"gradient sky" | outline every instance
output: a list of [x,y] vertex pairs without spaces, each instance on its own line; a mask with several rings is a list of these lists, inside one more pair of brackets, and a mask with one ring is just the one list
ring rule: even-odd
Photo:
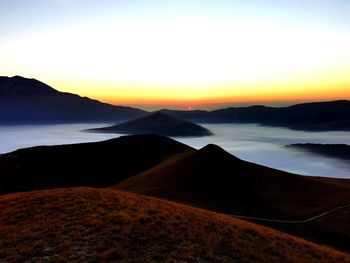
[[143,106],[155,103],[159,107],[206,107],[225,104],[264,103],[289,103],[314,100],[350,99],[350,0],[344,0],[273,0],[267,1],[253,0],[239,1],[207,0],[145,1],[38,0],[12,1],[0,1],[0,75],[20,75],[38,79],[59,90],[71,92],[116,104]]

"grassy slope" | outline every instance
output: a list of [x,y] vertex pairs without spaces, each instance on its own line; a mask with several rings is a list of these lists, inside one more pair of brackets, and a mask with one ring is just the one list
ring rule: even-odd
[[[228,214],[238,214],[266,218],[292,220],[300,220],[308,218],[327,210],[343,204],[350,203],[350,186],[345,180],[300,176],[276,170],[239,160],[216,146],[208,146],[196,152],[190,152],[178,155],[148,170],[117,184],[114,188],[158,197]],[[339,210],[340,217],[334,217],[332,213],[326,217],[307,224],[289,226],[284,224],[267,224],[276,228],[305,237],[313,241],[329,245],[350,252],[350,214]]]
[[[229,214],[239,214],[269,218],[288,219],[304,219],[338,205],[350,202],[350,180],[304,177],[283,172],[242,161],[226,153],[214,146],[198,151],[168,138],[155,135],[141,135],[139,136],[127,136],[103,142],[61,146],[37,147],[20,150],[0,156],[0,193],[5,193],[62,187],[86,186],[99,187],[108,187],[122,181],[126,178],[133,177],[116,186],[121,189],[159,197]],[[268,225],[304,237],[313,241],[329,245],[350,253],[350,215],[345,209],[309,224],[294,226],[275,224]]]
[[13,194],[0,196],[0,262],[108,262],[112,261],[127,262],[297,262],[350,262],[350,256],[305,241],[276,231],[222,215],[165,201],[117,191],[81,188],[77,189],[63,189]]

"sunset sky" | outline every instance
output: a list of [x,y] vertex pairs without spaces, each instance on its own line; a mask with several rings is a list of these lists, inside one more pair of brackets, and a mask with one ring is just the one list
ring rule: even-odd
[[109,1],[75,0],[14,0],[0,2],[0,75],[7,76],[19,75],[40,80],[59,90],[75,93],[115,104],[137,106],[145,108],[159,107],[178,108],[191,107],[195,108],[218,107],[222,105],[291,103],[303,101],[341,99],[350,99],[350,0],[272,0],[268,1],[254,0],[241,1],[205,0],[148,1],[132,0]]

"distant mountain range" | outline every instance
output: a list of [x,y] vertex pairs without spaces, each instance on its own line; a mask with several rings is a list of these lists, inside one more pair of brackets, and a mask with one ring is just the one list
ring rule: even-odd
[[30,79],[17,76],[12,77],[0,77],[0,124],[47,123],[76,122],[99,122],[125,120],[141,116],[147,113],[142,110],[129,107],[115,106],[97,101],[86,97],[81,97],[75,94],[60,92],[45,84],[35,79]]
[[170,115],[160,112],[156,112],[148,115],[119,124],[107,127],[92,129],[88,131],[98,132],[113,133],[130,134],[134,134],[153,133],[168,136],[207,136],[212,134],[209,130],[199,125],[186,121],[182,120]]
[[181,118],[197,122],[208,123],[256,123],[264,125],[285,127],[298,130],[312,130],[316,131],[339,130],[350,130],[350,101],[346,100],[337,100],[339,101],[318,102],[299,104],[291,106],[278,108],[257,105],[248,107],[232,107],[225,109],[210,111],[197,110],[193,111],[186,111],[162,110],[162,112]]
[[[86,97],[81,97],[75,94],[60,92],[45,84],[37,80],[17,76],[13,77],[0,77],[0,124],[45,123],[74,122],[115,122],[124,121],[143,116],[148,113],[139,109],[129,107],[115,106],[97,101]],[[213,111],[197,110],[191,111],[161,110],[161,112],[183,119],[195,122],[208,123],[256,123],[264,125],[287,127],[293,129],[320,131],[335,130],[350,130],[350,101],[344,100],[337,101],[306,103],[281,108],[261,106],[239,107],[233,107]]]
[[334,158],[346,160],[350,160],[350,145],[344,144],[324,144],[304,143],[296,143],[298,144],[294,144],[286,145],[286,147],[293,148],[314,153],[316,154]]

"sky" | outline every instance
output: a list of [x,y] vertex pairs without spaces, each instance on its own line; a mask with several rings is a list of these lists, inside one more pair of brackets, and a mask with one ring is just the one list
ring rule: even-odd
[[225,105],[266,104],[288,104],[306,101],[342,99],[350,99],[350,0],[248,0],[244,1],[230,0],[178,0],[174,1],[140,0],[100,1],[84,0],[13,0],[0,2],[0,75],[7,76],[19,75],[40,80],[61,91],[66,91],[90,97],[114,104],[137,106],[143,108],[213,108]]

